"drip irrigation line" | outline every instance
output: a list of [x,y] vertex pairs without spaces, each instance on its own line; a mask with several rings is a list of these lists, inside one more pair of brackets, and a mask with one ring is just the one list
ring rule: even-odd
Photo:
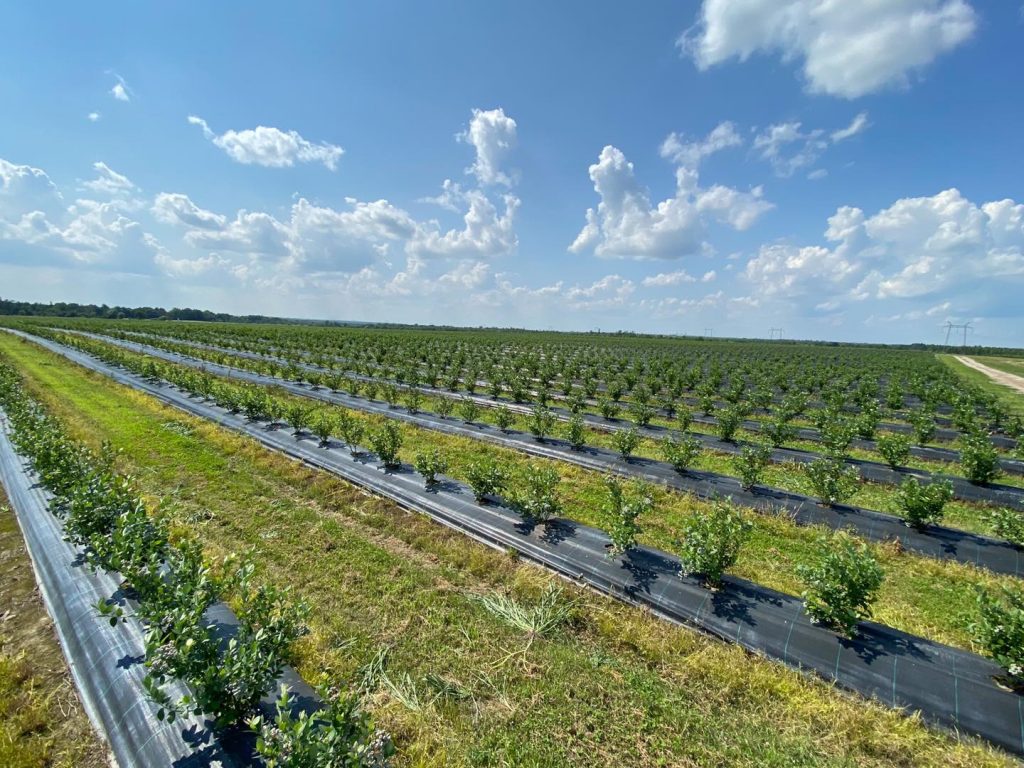
[[385,472],[368,454],[353,456],[334,441],[325,446],[308,437],[298,439],[268,425],[252,422],[209,403],[201,402],[168,385],[152,383],[67,349],[65,356],[186,412],[253,438],[264,446],[377,493],[501,551],[513,550],[526,558],[623,601],[645,607],[674,622],[683,623],[754,652],[906,712],[920,712],[927,721],[953,730],[969,732],[1015,754],[1024,755],[1024,724],[1019,695],[1000,687],[995,680],[1003,672],[996,664],[973,653],[917,637],[874,622],[861,622],[856,638],[845,638],[810,620],[798,598],[728,575],[718,590],[710,592],[697,577],[681,576],[678,558],[648,547],[637,547],[623,556],[609,557],[610,539],[600,530],[563,518],[534,525],[500,503],[478,504],[467,487],[447,477],[428,490],[421,477],[406,465]]

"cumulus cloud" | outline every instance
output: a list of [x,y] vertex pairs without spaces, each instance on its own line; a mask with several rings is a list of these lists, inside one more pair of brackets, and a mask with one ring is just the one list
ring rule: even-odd
[[1008,199],[977,204],[964,197],[957,189],[949,189],[930,197],[905,198],[868,218],[860,208],[842,206],[828,221],[825,235],[828,245],[767,244],[747,263],[744,275],[764,295],[796,300],[813,296],[819,308],[861,301],[939,298],[946,292],[966,293],[978,287],[992,296],[1006,290],[1018,295],[1024,287],[1024,205]]
[[502,107],[490,110],[473,109],[470,124],[466,130],[456,135],[458,139],[474,147],[476,155],[474,163],[466,172],[475,175],[481,185],[501,184],[509,187],[514,181],[501,167],[503,161],[516,143],[516,121],[505,114]]
[[202,118],[190,114],[187,119],[189,123],[200,127],[204,136],[236,162],[275,168],[291,167],[298,163],[318,162],[331,170],[336,170],[338,161],[344,153],[342,147],[325,142],[315,144],[307,140],[294,130],[286,132],[276,128],[264,126],[239,131],[229,130],[219,135],[213,132]]
[[799,61],[809,90],[851,99],[892,86],[906,86],[912,75],[972,37],[977,25],[976,14],[966,0],[885,0],[881,2],[838,2],[831,0],[704,0],[697,24],[680,38],[680,47],[692,55],[699,69],[706,69],[735,57],[744,62],[755,53],[780,54],[785,61]]
[[608,145],[601,152],[597,162],[589,167],[589,175],[600,200],[598,207],[587,209],[585,225],[569,248],[571,252],[580,253],[592,250],[598,256],[642,259],[655,258],[677,258],[707,251],[710,247],[705,241],[707,222],[704,213],[737,229],[746,229],[772,205],[763,199],[760,187],[746,193],[719,185],[706,189],[699,188],[697,171],[684,165],[676,168],[676,194],[656,204],[651,203],[648,193],[636,180],[633,165],[618,148]]
[[101,113],[95,111],[88,113],[87,118],[90,122],[98,122],[101,118]]

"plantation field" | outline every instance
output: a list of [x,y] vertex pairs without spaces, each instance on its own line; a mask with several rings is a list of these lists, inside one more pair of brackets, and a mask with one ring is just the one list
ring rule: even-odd
[[[180,537],[198,539],[211,558],[254,547],[261,579],[293,589],[311,607],[309,636],[298,643],[298,670],[310,681],[325,672],[333,683],[351,683],[376,669],[366,702],[396,742],[399,765],[598,764],[660,765],[999,764],[998,753],[967,741],[959,743],[910,719],[708,638],[586,591],[559,587],[556,602],[566,610],[550,631],[526,635],[493,609],[495,596],[509,596],[521,607],[543,604],[553,578],[321,472],[304,469],[220,428],[173,410],[9,334],[0,333],[0,357],[21,374],[25,387],[79,439],[96,450],[106,440],[120,451],[115,461]],[[987,487],[1022,488],[1014,406],[932,354],[885,349],[466,331],[453,332],[92,321],[22,322],[14,324],[182,388],[201,387],[204,395],[252,415],[350,441],[343,424],[355,424],[365,441],[396,420],[377,410],[324,404],[323,393],[340,390],[414,418],[417,412],[535,435],[538,445],[557,439],[622,453],[631,462],[664,461],[669,447],[703,434],[714,438],[677,471],[708,473],[818,499],[823,491],[806,464],[756,458],[758,444],[804,451],[822,471],[848,472],[857,459],[914,470],[928,488],[947,476],[978,490],[969,498],[945,499],[931,523],[1011,541],[1020,534],[1020,513],[989,501]],[[1020,578],[870,540],[858,547],[885,574],[873,601],[873,617],[885,625],[973,652],[987,652],[978,635],[978,594],[1020,589]],[[558,478],[553,500],[559,515],[609,531],[617,524],[608,507],[608,480],[599,472],[558,456],[541,458],[460,434],[443,434],[403,418],[394,457],[425,471],[430,456],[447,477],[470,482],[481,461],[503,468],[511,484],[548,472]],[[725,503],[749,530],[729,573],[798,596],[834,536],[831,530]],[[673,552],[724,504],[655,485],[633,540]],[[839,478],[845,503],[899,517],[909,515],[907,490],[894,483]],[[186,354],[193,362],[172,363],[114,345],[127,339]],[[200,371],[206,360],[268,377],[266,384],[245,383]],[[886,436],[908,433],[899,463],[887,456]],[[273,386],[274,379],[304,385],[299,393]],[[55,329],[100,333],[101,340]]]

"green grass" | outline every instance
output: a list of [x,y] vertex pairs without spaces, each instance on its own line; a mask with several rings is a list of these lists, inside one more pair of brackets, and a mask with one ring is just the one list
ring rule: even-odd
[[37,593],[33,571],[17,521],[0,486],[0,651],[0,766],[7,768],[42,768],[47,767],[88,768],[108,765],[106,748],[94,733],[80,702],[48,615]]
[[1020,376],[1024,376],[1024,359],[989,356],[972,356],[972,358],[981,363],[992,368]]
[[[939,354],[935,356],[966,382],[982,389],[997,397],[1010,413],[1024,416],[1024,396],[1010,388],[992,381],[988,376],[959,362],[952,355]],[[990,364],[987,358],[977,358],[985,364]]]
[[121,468],[133,474],[140,489],[174,520],[178,534],[199,536],[211,555],[254,548],[262,577],[293,589],[311,604],[311,635],[300,646],[299,670],[310,679],[324,672],[332,681],[346,681],[387,647],[386,678],[370,701],[379,722],[393,733],[401,752],[400,765],[653,766],[951,765],[956,766],[1010,765],[1013,761],[971,741],[959,742],[907,718],[692,631],[659,621],[645,612],[587,592],[569,589],[563,598],[573,600],[568,622],[548,637],[532,637],[485,609],[477,595],[508,594],[523,606],[538,605],[553,576],[489,549],[324,473],[315,472],[260,448],[255,442],[163,406],[152,399],[76,367],[32,345],[0,336],[0,348],[24,373],[31,390],[82,439],[95,446],[105,439],[122,449]]

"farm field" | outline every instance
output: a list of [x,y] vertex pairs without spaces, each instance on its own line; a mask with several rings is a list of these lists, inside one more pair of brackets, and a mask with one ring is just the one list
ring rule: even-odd
[[[181,413],[11,334],[0,333],[0,360],[14,367],[30,394],[94,451],[107,441],[119,451],[116,461],[177,536],[197,539],[211,559],[255,546],[260,577],[293,592],[310,606],[310,635],[296,645],[296,669],[310,681],[326,670],[333,684],[352,685],[385,660],[388,668],[364,692],[366,704],[397,744],[396,764],[488,764],[499,755],[518,754],[525,765],[581,764],[595,749],[612,762],[643,764],[652,753],[671,763],[722,761],[732,764],[945,763],[999,762],[997,755],[791,671],[582,589],[560,587],[540,568],[495,552],[330,475],[296,466],[243,438]],[[621,340],[491,332],[457,332],[450,351],[443,332],[359,330],[245,326],[48,321],[14,321],[14,326],[160,381],[201,388],[206,396],[257,422],[269,416],[330,441],[364,442],[392,423],[400,436],[394,460],[426,472],[426,456],[444,476],[470,483],[480,462],[503,469],[510,497],[532,475],[553,474],[555,514],[607,531],[615,530],[605,474],[554,449],[566,440],[627,457],[616,470],[629,479],[643,463],[665,461],[665,441],[639,429],[672,428],[671,445],[687,445],[686,431],[720,440],[720,427],[712,419],[701,434],[695,419],[733,413],[757,424],[806,424],[821,437],[799,441],[783,430],[777,447],[804,449],[818,465],[836,468],[859,458],[883,466],[890,464],[875,443],[882,422],[912,433],[896,447],[963,451],[974,463],[902,456],[897,465],[918,472],[925,487],[946,475],[976,490],[976,498],[944,499],[931,522],[911,531],[923,541],[942,530],[1019,547],[1021,511],[988,501],[989,487],[1011,494],[1024,483],[1016,473],[1018,424],[1006,403],[960,379],[930,353],[802,346],[794,354],[808,370],[797,393],[769,373],[787,351],[652,339]],[[625,493],[646,493],[649,506],[632,523],[631,542],[675,553],[700,522],[732,507],[746,531],[730,575],[796,597],[808,587],[804,577],[834,542],[832,528],[754,511],[742,503],[701,498],[669,485],[623,480]],[[869,614],[883,625],[975,655],[989,652],[978,633],[978,595],[1020,590],[1020,577],[870,539],[858,550],[884,573]],[[758,445],[769,445],[759,427],[737,427],[720,448],[698,446],[678,475],[697,472],[735,482],[752,471],[751,486],[795,492],[816,504],[821,491],[803,462],[750,460]],[[522,607],[556,597],[566,614],[550,632],[525,635],[488,607],[487,595],[509,595]],[[847,479],[841,500],[897,520],[909,512],[900,484]],[[327,344],[351,357],[353,349],[412,349],[428,338],[449,365],[432,375],[429,352],[401,364],[386,353],[372,365],[297,367],[328,362]],[[440,433],[414,421],[420,414],[458,423],[489,424],[498,435],[520,433],[555,452],[541,457],[465,432]],[[498,348],[507,360],[522,360],[522,388],[470,362]],[[194,364],[176,363],[117,345],[128,338],[196,353]],[[268,375],[265,386],[199,371],[205,360]],[[788,723],[778,743],[750,744],[773,719]],[[538,737],[550,727],[573,730],[572,751]],[[554,360],[595,358],[594,379],[568,365],[564,373]],[[350,408],[322,401],[330,391],[355,395]],[[923,414],[955,439],[934,442]],[[717,387],[685,371],[722,371]],[[600,409],[611,400],[621,409],[605,428]],[[989,475],[971,484],[971,472],[987,461]],[[641,726],[627,712],[659,712]],[[210,351],[211,341],[250,356]],[[273,380],[303,385],[294,393]],[[599,394],[621,385],[617,398]],[[683,407],[692,419],[680,428]]]

